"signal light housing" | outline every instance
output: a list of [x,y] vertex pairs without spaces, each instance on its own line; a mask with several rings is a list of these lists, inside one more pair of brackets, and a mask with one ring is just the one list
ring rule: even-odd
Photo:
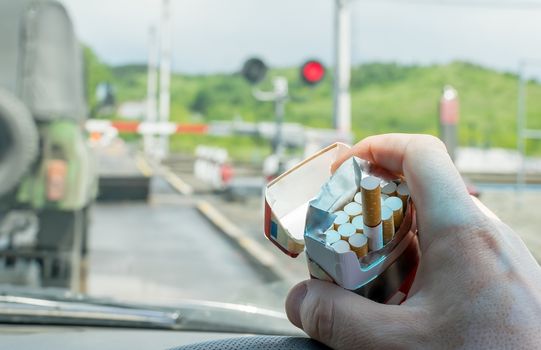
[[253,57],[247,60],[244,64],[241,71],[242,76],[250,83],[255,85],[262,81],[265,77],[268,69],[265,63],[261,59]]

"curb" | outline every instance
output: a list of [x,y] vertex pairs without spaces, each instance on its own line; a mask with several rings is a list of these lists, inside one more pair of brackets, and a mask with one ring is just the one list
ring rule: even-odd
[[192,187],[184,181],[170,169],[164,166],[160,166],[159,170],[169,184],[176,190],[183,195],[188,196],[193,195],[194,191]]
[[[225,235],[230,241],[234,243],[249,260],[256,264],[267,279],[271,281],[282,280],[289,280],[288,276],[281,270],[277,268],[278,263],[275,257],[266,249],[260,244],[251,238],[241,229],[233,223],[223,214],[216,208],[206,200],[199,200],[196,205],[197,210],[219,231]],[[159,166],[159,172],[172,187],[180,193],[188,196],[193,194],[193,188],[167,167]]]
[[197,203],[197,210],[214,225],[219,230],[223,233],[243,251],[251,261],[259,265],[271,280],[288,280],[287,276],[282,271],[277,268],[278,263],[275,257],[259,244],[259,243],[248,237],[246,233],[234,224],[217,209],[206,201],[202,200]]
[[141,173],[146,177],[150,177],[153,176],[153,170],[151,166],[147,160],[142,154],[138,153],[135,157],[136,166]]

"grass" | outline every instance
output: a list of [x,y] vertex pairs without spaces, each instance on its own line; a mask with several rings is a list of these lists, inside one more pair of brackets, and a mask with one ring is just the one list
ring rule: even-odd
[[[351,82],[352,112],[352,127],[356,139],[378,133],[397,132],[427,133],[436,135],[438,130],[438,103],[443,85],[450,84],[458,90],[460,99],[459,143],[464,146],[486,146],[516,148],[517,77],[513,74],[496,71],[465,62],[455,62],[444,65],[420,66],[404,66],[391,63],[372,63],[354,67]],[[274,117],[272,103],[256,102],[251,93],[251,88],[238,74],[189,75],[173,74],[171,82],[171,120],[178,122],[207,122],[237,118],[252,122],[271,121]],[[307,87],[300,82],[297,68],[279,68],[271,70],[260,89],[270,89],[272,76],[283,75],[289,79],[292,99],[286,106],[286,121],[300,123],[309,127],[332,128],[332,73],[328,74],[325,80],[316,87]],[[172,151],[192,151],[198,143],[226,147],[233,156],[246,160],[253,159],[270,150],[266,142],[245,137],[227,137],[193,136],[180,135],[172,137],[171,144]],[[146,70],[144,66],[132,65],[117,67],[109,67],[118,102],[144,99],[146,95]],[[530,81],[527,90],[529,128],[541,128],[541,84]],[[528,153],[541,155],[541,143],[528,142]]]

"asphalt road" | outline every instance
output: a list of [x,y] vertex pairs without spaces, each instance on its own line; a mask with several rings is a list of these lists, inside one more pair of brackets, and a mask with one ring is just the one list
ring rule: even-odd
[[133,202],[97,204],[93,211],[90,238],[90,252],[88,264],[87,291],[91,296],[108,297],[125,301],[166,304],[172,305],[177,301],[188,299],[208,300],[258,305],[278,309],[284,303],[281,294],[275,292],[277,287],[266,283],[237,247],[233,245],[195,209],[193,199],[176,194],[162,178],[155,178],[152,183],[152,195],[149,203]]
[[[283,301],[289,288],[295,283],[308,277],[304,256],[294,259],[289,258],[272,246],[262,235],[262,213],[260,197],[249,198],[241,202],[228,202],[203,187],[187,172],[178,172],[195,190],[194,196],[184,196],[175,191],[161,178],[155,178],[152,183],[152,194],[149,203],[134,202],[99,204],[95,207],[90,238],[89,272],[86,286],[89,294],[94,296],[109,297],[119,300],[172,305],[177,301],[188,299],[208,300],[256,305],[283,311]],[[538,233],[540,222],[535,203],[541,198],[539,190],[527,188],[524,192],[517,192],[509,188],[483,188],[481,198],[484,203],[520,234],[535,257],[541,262],[541,243]],[[256,241],[275,256],[277,266],[288,273],[288,279],[270,284],[243,254],[238,245],[233,244],[195,209],[196,201],[205,199],[242,230],[246,236]]]

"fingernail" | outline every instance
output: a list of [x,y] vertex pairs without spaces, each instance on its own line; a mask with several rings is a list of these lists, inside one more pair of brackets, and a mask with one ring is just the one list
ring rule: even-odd
[[300,314],[300,308],[305,297],[307,293],[307,288],[305,283],[300,283],[293,288],[290,292],[287,298],[286,303],[286,312],[287,316],[291,323],[298,327],[302,329],[302,324]]

